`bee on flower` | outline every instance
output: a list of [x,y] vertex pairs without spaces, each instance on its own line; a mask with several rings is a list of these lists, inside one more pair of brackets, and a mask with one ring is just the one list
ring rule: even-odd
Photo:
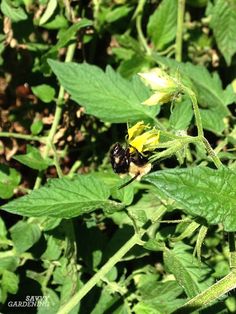
[[151,152],[157,148],[159,141],[159,131],[154,128],[152,128],[148,125],[145,125],[143,121],[139,121],[133,127],[128,128],[127,141],[128,147],[124,148],[118,143],[115,144],[111,150],[110,154],[111,164],[114,171],[115,172],[121,175],[128,174],[133,178],[124,185],[119,188],[121,188],[127,185],[136,179],[139,180],[146,174],[151,170],[152,165],[148,160],[148,156]]

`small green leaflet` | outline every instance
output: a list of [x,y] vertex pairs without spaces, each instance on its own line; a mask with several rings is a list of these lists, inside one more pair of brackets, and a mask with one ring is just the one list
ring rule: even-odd
[[101,208],[106,211],[111,213],[124,208],[124,204],[108,200],[110,193],[109,188],[101,181],[95,178],[91,175],[81,175],[72,180],[66,178],[50,180],[47,185],[37,190],[32,191],[30,194],[19,198],[2,206],[2,209],[12,213],[28,216],[38,217],[45,216],[63,218],[72,218]]
[[[19,277],[14,273],[5,269],[2,270],[1,285],[1,291],[2,289],[1,297],[5,298],[4,297],[5,293],[10,292],[8,293],[15,294],[16,294],[18,290],[19,284]],[[6,301],[2,299],[0,303],[4,303]]]
[[215,170],[205,167],[193,167],[195,168],[179,169],[174,169],[154,172],[144,177],[146,180],[151,183],[162,193],[168,197],[175,200],[187,214],[203,217],[207,220],[209,224],[215,224],[222,223],[226,231],[236,231],[236,173],[229,168],[223,167],[221,169]]
[[236,1],[231,1],[219,0],[216,1],[212,11],[212,16],[210,24],[211,28],[212,27],[217,44],[226,61],[228,66],[230,65],[232,57],[236,52],[236,34],[235,30],[236,18]]
[[198,261],[191,253],[191,247],[180,242],[175,244],[174,249],[171,250],[165,247],[164,254],[164,262],[169,272],[171,272],[175,277],[177,281],[184,289],[188,297],[193,297],[204,290],[208,288],[213,282],[213,278],[210,277],[211,269],[206,266],[208,265],[202,264],[200,265]]
[[18,254],[19,253],[20,254],[26,251],[34,245],[39,239],[41,235],[41,231],[38,224],[34,223],[30,223],[23,221],[18,221],[10,230],[12,241],[13,239],[14,246]]
[[169,122],[170,122],[171,127],[175,129],[176,130],[183,130],[187,129],[190,123],[193,116],[193,111],[191,102],[189,98],[185,97],[183,97],[182,101],[177,103],[176,104],[173,109],[171,113]]
[[34,86],[33,85],[32,90],[35,96],[36,96],[41,100],[46,103],[50,103],[54,98],[55,94],[55,89],[49,85],[44,84],[40,84],[42,85]]
[[[146,279],[143,283],[140,282],[139,292],[141,295],[139,302],[134,306],[134,313],[141,314],[145,313],[146,314],[170,314],[179,307],[184,304],[185,300],[180,298],[181,294],[183,293],[183,289],[181,287],[177,282],[172,280],[168,280],[164,282],[158,282],[158,280],[153,280],[152,276],[149,275],[150,279],[149,280],[148,275],[146,275]],[[140,274],[141,280],[143,279]]]
[[44,12],[39,21],[39,24],[40,26],[46,23],[52,16],[57,6],[57,1],[55,0],[49,0],[45,11]]
[[48,168],[49,166],[53,165],[53,160],[49,158],[43,158],[40,153],[38,149],[32,146],[28,145],[27,146],[27,153],[23,155],[15,155],[13,158],[23,164],[33,169],[40,170],[44,170]]
[[177,13],[178,1],[176,0],[163,0],[151,16],[149,20],[147,29],[148,33],[158,51],[161,50],[170,42],[175,38],[176,34],[177,17]]
[[11,21],[13,22],[17,22],[22,21],[27,19],[28,17],[23,8],[18,5],[18,3],[22,3],[21,2],[6,0],[2,0],[1,3],[1,7],[0,7],[3,14],[10,18]]
[[58,49],[59,49],[66,46],[75,36],[78,31],[82,28],[89,27],[87,26],[92,26],[92,21],[85,18],[82,19],[68,28],[64,31],[61,31],[58,36],[59,36],[59,39],[56,45],[51,48],[49,52],[50,53],[54,51],[58,51]]
[[58,78],[62,86],[68,91],[74,101],[85,107],[87,113],[95,116],[106,122],[119,123],[136,122],[140,120],[148,121],[153,120],[157,111],[157,106],[150,107],[140,104],[150,96],[150,91],[140,80],[136,75],[131,82],[123,78],[110,67],[108,67],[104,73],[98,66],[90,65],[85,63],[79,64],[69,62],[65,63],[62,63],[52,60],[47,61]]
[[111,23],[112,23],[128,15],[130,11],[132,11],[133,8],[128,6],[124,4],[123,4],[118,7],[117,7],[112,10],[108,10],[108,11],[105,18],[106,18],[106,22]]
[[14,191],[14,190],[18,185],[19,184],[21,179],[21,175],[14,169],[7,166],[8,165],[0,164],[0,198],[4,199],[8,199],[9,198],[13,195]]

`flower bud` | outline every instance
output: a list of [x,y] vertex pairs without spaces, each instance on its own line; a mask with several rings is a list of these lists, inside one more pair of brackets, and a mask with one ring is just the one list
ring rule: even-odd
[[160,104],[160,105],[168,102],[172,100],[175,95],[179,92],[179,86],[175,78],[174,78],[170,76],[160,68],[154,68],[148,72],[142,73],[138,73],[141,77],[145,84],[149,85],[150,87],[154,92],[154,94],[149,98],[142,103],[142,104],[151,106],[154,105]]

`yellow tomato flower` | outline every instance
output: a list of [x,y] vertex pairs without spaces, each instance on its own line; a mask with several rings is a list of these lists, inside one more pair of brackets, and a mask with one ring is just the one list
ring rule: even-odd
[[161,69],[159,68],[154,68],[148,72],[143,73],[139,73],[140,77],[141,77],[145,84],[149,85],[150,87],[154,92],[154,94],[149,98],[142,103],[143,104],[151,106],[154,105],[160,104],[160,105],[168,102],[172,100],[175,94],[178,92],[179,88],[177,81]]
[[154,150],[157,148],[159,141],[159,131],[154,128],[150,130],[146,131],[147,129],[151,129],[149,125],[145,125],[143,121],[137,123],[133,126],[134,127],[128,128],[128,143],[130,146],[130,151],[131,153],[135,151],[136,150],[141,153],[143,153]]
[[141,134],[146,127],[143,121],[140,121],[130,128],[128,128],[128,138],[131,139]]

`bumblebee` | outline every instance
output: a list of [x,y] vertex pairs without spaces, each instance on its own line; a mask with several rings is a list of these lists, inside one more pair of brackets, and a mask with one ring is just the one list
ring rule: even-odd
[[118,143],[116,143],[112,148],[110,152],[110,158],[112,167],[114,172],[120,175],[129,174],[132,178],[127,182],[118,188],[120,189],[126,186],[132,182],[136,179],[140,180],[142,176],[148,173],[151,169],[151,165],[152,164],[148,163],[148,158],[140,153],[139,151],[135,149],[131,154],[129,147],[125,149]]

